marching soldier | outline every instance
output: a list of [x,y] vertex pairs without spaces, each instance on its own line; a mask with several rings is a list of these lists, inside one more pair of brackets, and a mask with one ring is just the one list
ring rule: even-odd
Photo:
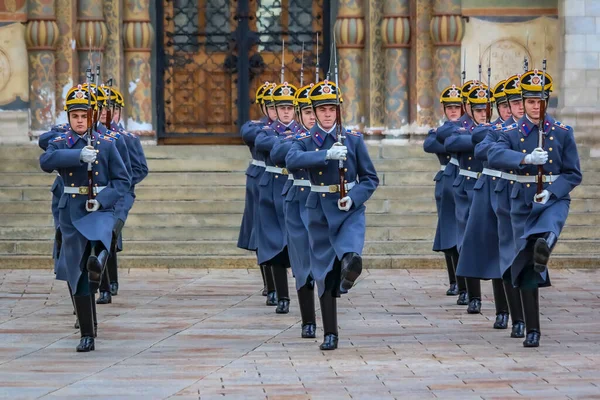
[[[258,121],[248,121],[242,126],[240,131],[244,141],[249,148],[252,158],[252,160],[246,171],[246,186],[245,205],[240,232],[238,238],[237,247],[251,251],[257,252],[258,248],[258,225],[259,217],[258,213],[259,193],[259,183],[266,167],[264,160],[259,158],[254,144],[258,133],[263,126],[270,126],[277,118],[274,108],[266,108],[264,99],[265,93],[273,89],[273,84],[266,82],[256,90],[256,102],[264,116]],[[270,266],[259,263],[263,282],[263,295],[267,297],[266,304],[270,306],[277,306],[277,301],[275,287]]]
[[517,176],[511,195],[511,217],[516,247],[516,254],[504,276],[511,279],[513,285],[520,288],[527,334],[523,343],[524,347],[538,347],[541,333],[539,315],[539,287],[551,286],[547,263],[568,215],[570,203],[570,193],[582,180],[579,158],[572,128],[556,121],[545,112],[553,84],[551,76],[544,71],[532,70],[521,76],[520,85],[526,115],[514,126],[502,132],[499,141],[489,150],[488,159],[491,167],[515,170]]
[[114,205],[128,190],[130,183],[129,175],[112,139],[99,134],[93,130],[89,112],[95,101],[89,91],[79,85],[68,92],[66,100],[70,129],[65,136],[58,137],[49,143],[47,150],[40,157],[40,167],[47,172],[58,171],[63,180],[65,187],[59,202],[59,221],[63,241],[58,261],[56,279],[67,281],[74,292],[74,300],[80,327],[81,339],[76,351],[87,352],[95,349],[94,339],[95,335],[93,304],[93,290],[89,285],[99,283],[108,255],[114,221]]
[[461,115],[462,107],[462,98],[460,89],[453,85],[442,91],[440,99],[447,120],[440,128],[431,130],[424,142],[424,148],[425,152],[437,154],[440,164],[440,169],[434,178],[435,183],[435,195],[438,217],[438,222],[432,251],[444,252],[450,285],[445,295],[458,295],[459,292],[466,293],[466,285],[464,279],[459,279],[457,287],[456,271],[458,259],[455,209],[454,194],[452,185],[458,174],[458,160],[445,150],[444,145],[437,140],[437,130],[456,128]]
[[[301,338],[316,338],[316,321],[314,295],[314,280],[311,273],[310,264],[308,225],[308,213],[305,205],[310,191],[310,180],[306,170],[288,168],[288,179],[282,193],[285,198],[285,221],[288,240],[288,249],[291,267],[296,281],[296,287],[302,320]],[[297,119],[303,128],[299,134],[287,136],[275,144],[271,152],[271,160],[278,165],[286,165],[285,158],[293,143],[293,139],[303,138],[315,123],[314,112],[310,101],[309,94],[313,84],[301,88],[296,92],[295,101],[295,110]]]
[[287,274],[287,270],[290,266],[284,211],[284,200],[282,193],[288,178],[288,170],[281,165],[274,163],[271,157],[271,152],[275,144],[285,137],[297,134],[301,127],[294,121],[294,97],[298,89],[294,86],[285,82],[273,88],[270,96],[277,115],[277,121],[270,125],[262,128],[257,135],[255,141],[255,146],[257,153],[262,153],[266,166],[265,171],[259,183],[259,210],[260,222],[258,226],[258,258],[259,264],[270,264],[277,295],[277,304],[276,313],[285,314],[289,312],[290,301]]
[[[469,129],[464,129],[458,132],[454,132],[445,141],[445,150],[450,153],[456,153],[460,164],[459,175],[454,183],[456,210],[456,216],[458,227],[458,235],[457,240],[459,256],[457,275],[466,278],[469,303],[467,310],[468,314],[478,314],[481,310],[481,293],[480,280],[474,277],[477,266],[472,263],[476,262],[467,255],[463,255],[463,244],[468,239],[466,235],[466,228],[473,197],[473,190],[478,177],[483,168],[482,163],[474,157],[474,146],[471,135],[475,125],[471,125]],[[483,85],[473,86],[467,95],[468,103],[467,109],[471,110],[474,124],[481,124],[486,123],[487,87]]]
[[510,112],[510,117],[505,121],[504,125],[507,127],[517,122],[523,117],[524,113],[524,108],[522,99],[521,95],[520,82],[520,75],[514,75],[505,80],[504,91],[507,99]]
[[[361,133],[344,130],[341,124],[339,88],[333,82],[324,81],[316,84],[311,90],[309,95],[316,117],[317,124],[310,129],[310,134],[294,141],[286,157],[287,166],[291,169],[304,169],[308,172],[311,184],[311,191],[307,199],[309,241],[310,247],[311,271],[318,288],[324,332],[324,341],[320,346],[320,350],[335,350],[338,345],[338,331],[336,298],[350,289],[362,271],[362,253],[365,236],[365,203],[371,196],[378,185],[379,181]],[[343,189],[347,194],[342,197],[340,184],[344,185]],[[336,144],[340,138],[344,140],[342,145]],[[345,183],[340,183],[342,175]]]

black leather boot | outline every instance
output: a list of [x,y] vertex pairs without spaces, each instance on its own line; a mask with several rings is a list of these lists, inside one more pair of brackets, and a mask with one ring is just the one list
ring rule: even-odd
[[277,299],[277,295],[275,291],[274,291],[267,293],[266,305],[269,306],[277,306],[278,302]]
[[446,264],[449,280],[449,287],[446,293],[447,296],[451,296],[458,295],[459,291],[458,292],[458,287],[456,283],[456,278],[452,259],[452,255],[448,250],[444,253],[445,255]]
[[93,327],[94,338],[95,337],[97,337],[98,324],[97,319],[97,314],[95,298],[95,293],[91,293],[90,295],[92,306]]
[[112,296],[110,291],[106,292],[104,291],[100,291],[100,294],[97,300],[96,299],[96,304],[101,304],[99,305],[107,304],[111,304],[112,302]]
[[504,286],[502,279],[492,279],[492,283],[494,299],[496,311],[496,318],[495,322],[493,326],[494,329],[507,329],[508,326],[509,312],[507,297],[505,293]]
[[319,300],[320,300],[321,311],[324,331],[324,340],[320,347],[321,350],[335,350],[338,346],[338,338],[337,311],[337,299],[332,294],[330,290],[326,290]]
[[504,283],[505,293],[507,298],[512,324],[511,338],[523,338],[525,335],[525,327],[523,313],[523,308],[521,300],[520,293],[519,289],[512,286],[512,283],[505,281]]
[[469,300],[469,304],[467,309],[467,313],[472,314],[479,314],[481,311],[481,284],[480,279],[474,278],[466,278],[466,282]]
[[76,311],[75,304],[73,297],[73,292],[71,286],[67,283],[69,293],[73,307],[73,315],[76,315]]
[[470,314],[480,314],[481,312],[481,300],[477,298],[473,298],[469,300],[469,304],[467,309],[467,313]]
[[92,252],[88,259],[87,264],[88,278],[91,285],[100,285],[102,277],[108,257],[108,251],[103,248],[97,255]]
[[347,253],[342,257],[341,264],[341,281],[340,286],[342,293],[350,290],[360,275],[362,271],[362,260],[361,256],[356,253]]
[[525,324],[527,333],[526,337],[523,343],[523,347],[539,347],[539,343],[541,334],[540,326],[539,303],[539,292],[538,287],[534,289],[521,289],[521,296],[525,320]]
[[307,283],[297,291],[300,310],[302,321],[302,327],[301,338],[316,338],[316,317],[315,312],[314,289],[314,285],[311,283]]
[[534,271],[540,273],[544,272],[546,270],[549,258],[555,245],[557,241],[557,237],[553,232],[549,232],[540,237],[537,239],[534,245],[533,260],[534,258]]
[[457,305],[468,305],[469,303],[467,294],[466,289],[465,291],[461,291],[459,292],[459,296],[457,300]]
[[107,261],[106,269],[108,272],[108,277],[110,282],[109,289],[111,296],[118,296],[118,261],[116,247],[114,251],[110,256]]
[[262,296],[267,296],[268,292],[266,279],[265,272],[265,267],[267,267],[263,264],[264,265],[260,265],[259,268],[261,273],[263,284]]
[[81,339],[79,344],[76,348],[76,352],[87,352],[95,350],[93,316],[92,306],[93,302],[90,294],[85,296],[74,296],[75,305],[76,305],[78,319],[80,324]]
[[287,269],[284,265],[272,265],[272,271],[273,277],[277,294],[277,304],[276,313],[281,314],[285,314],[289,313],[289,306],[290,302],[288,282]]
[[110,292],[112,296],[117,296],[118,294],[119,286],[118,282],[111,282],[110,285]]
[[265,278],[267,290],[267,294],[266,305],[269,306],[277,306],[277,296],[272,271],[272,265],[264,265]]

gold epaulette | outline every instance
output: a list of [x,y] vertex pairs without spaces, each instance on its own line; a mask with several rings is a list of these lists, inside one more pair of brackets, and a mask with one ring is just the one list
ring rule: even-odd
[[348,134],[350,134],[354,136],[361,137],[363,136],[362,133],[354,131],[349,131],[351,130],[345,132]]
[[572,129],[571,127],[556,120],[554,125],[559,127],[563,129],[568,131],[568,130]]

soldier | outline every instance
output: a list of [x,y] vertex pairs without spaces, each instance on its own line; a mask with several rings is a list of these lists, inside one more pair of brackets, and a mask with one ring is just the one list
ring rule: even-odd
[[[277,118],[276,114],[274,109],[265,107],[264,97],[264,93],[273,89],[273,84],[266,82],[257,89],[255,102],[259,107],[263,115],[261,119],[257,121],[248,121],[241,128],[240,132],[244,141],[249,148],[252,158],[252,160],[246,171],[246,184],[245,207],[237,243],[237,247],[251,251],[257,252],[258,248],[257,228],[258,222],[259,183],[266,167],[264,160],[260,159],[256,151],[254,143],[259,130],[264,126],[270,126]],[[277,301],[275,287],[270,267],[265,264],[259,264],[263,281],[263,295],[267,296],[266,305],[271,306],[277,306]]]
[[[509,190],[515,182],[514,171],[510,170],[495,170],[484,168],[482,178],[487,180],[484,187],[489,187],[492,208],[496,217],[496,224],[498,228],[498,248],[499,276],[502,277],[509,266],[515,254],[514,243],[510,218],[510,205]],[[512,323],[511,338],[524,338],[524,323],[522,307],[519,291],[510,282],[494,279],[492,281],[496,306],[496,321],[493,328],[501,328],[508,323],[507,309],[511,317]],[[500,91],[500,84],[495,87],[494,94],[497,104],[505,101],[511,112],[511,116],[504,115],[506,119],[505,123],[491,126],[483,140],[475,146],[475,156],[486,164],[488,151],[499,139],[501,131],[512,124],[505,125],[513,120],[512,109],[518,112],[518,108],[514,108],[511,104],[517,96],[522,109],[522,103],[519,89],[517,94],[510,91],[511,95],[506,93],[506,83],[512,82],[510,77],[504,84],[504,90]],[[503,293],[508,301],[504,303]],[[500,108],[499,115],[503,116]],[[522,117],[522,112],[517,117]],[[474,141],[477,134],[474,133]],[[486,234],[490,232],[488,227]],[[474,197],[474,202],[478,201]]]
[[[362,253],[365,236],[365,203],[371,196],[378,185],[379,181],[362,136],[359,132],[345,131],[341,125],[340,104],[341,94],[336,84],[326,81],[318,83],[312,88],[309,95],[316,117],[317,124],[310,129],[310,134],[294,141],[286,157],[287,167],[293,169],[304,169],[308,171],[311,184],[311,191],[307,200],[311,271],[318,288],[324,332],[324,341],[320,346],[320,350],[335,350],[338,345],[338,334],[336,298],[350,289],[362,271]],[[347,195],[340,199],[340,186],[341,174],[345,177],[344,189]],[[343,139],[343,145],[336,145],[338,139]]]
[[[308,213],[305,205],[310,191],[310,181],[307,171],[302,169],[288,169],[288,179],[282,193],[285,198],[284,208],[289,257],[293,274],[296,280],[296,287],[302,320],[301,338],[316,338],[316,321],[314,295],[314,279],[311,272],[310,263],[308,225]],[[301,88],[296,92],[295,101],[295,107],[296,117],[302,126],[302,130],[299,134],[287,136],[274,145],[271,154],[272,161],[278,165],[285,165],[285,158],[291,147],[294,139],[303,138],[315,123],[314,112],[310,101],[309,94],[313,84]]]
[[470,80],[465,82],[461,88],[461,93],[463,104],[463,109],[464,113],[459,120],[462,127],[467,130],[471,129],[474,124],[476,125],[473,120],[473,115],[471,105],[468,99],[468,95],[474,87],[480,86],[478,80]]
[[556,121],[545,112],[553,84],[551,76],[544,71],[532,70],[521,76],[520,85],[526,115],[519,120],[517,125],[503,131],[498,142],[489,150],[488,158],[491,168],[512,169],[517,174],[511,197],[511,218],[516,247],[516,252],[510,267],[505,274],[521,292],[527,334],[523,343],[524,347],[538,347],[540,339],[539,300],[538,288],[551,285],[547,268],[547,263],[568,215],[570,203],[570,193],[582,180],[579,158],[572,128]]
[[100,123],[107,128],[106,133],[117,140],[121,140],[125,143],[131,166],[131,187],[117,208],[117,218],[113,231],[113,241],[109,258],[107,262],[107,267],[100,286],[100,295],[96,304],[108,304],[112,302],[112,296],[118,295],[118,268],[117,253],[123,250],[122,235],[122,230],[129,212],[133,206],[135,199],[135,185],[140,183],[148,174],[148,168],[141,142],[135,134],[125,131],[120,124],[121,111],[124,106],[124,100],[118,89],[101,86],[101,90],[107,99],[106,106],[101,109],[100,116]]
[[57,267],[56,280],[67,280],[74,292],[74,301],[80,326],[81,339],[76,351],[87,352],[95,349],[94,339],[95,335],[93,304],[93,290],[89,285],[99,283],[108,255],[112,234],[111,229],[114,223],[114,205],[128,190],[130,183],[129,175],[112,140],[93,131],[89,112],[93,103],[91,93],[80,85],[68,91],[66,102],[70,129],[64,137],[58,137],[49,143],[47,150],[40,157],[40,167],[47,172],[58,171],[63,180],[65,187],[59,202],[59,221],[63,241]]
[[432,251],[443,252],[445,256],[450,285],[445,295],[458,295],[459,292],[466,293],[466,285],[464,279],[460,279],[457,287],[456,270],[458,260],[456,226],[455,208],[453,183],[458,173],[458,160],[446,151],[443,144],[437,140],[437,129],[452,129],[457,127],[462,112],[462,98],[460,89],[453,85],[443,90],[440,97],[440,102],[443,106],[445,116],[447,120],[440,128],[431,130],[424,142],[424,148],[425,152],[437,154],[440,164],[440,169],[434,178],[435,183],[435,195],[438,217],[438,222]]
[[270,154],[275,144],[279,142],[281,138],[297,134],[301,128],[294,120],[294,110],[293,103],[297,88],[285,82],[274,88],[270,95],[272,103],[270,107],[274,107],[278,118],[272,125],[263,127],[256,136],[255,143],[256,151],[262,153],[266,165],[265,172],[261,178],[259,185],[259,208],[260,224],[258,224],[258,258],[259,264],[270,264],[277,295],[277,304],[276,313],[285,314],[289,312],[290,301],[287,276],[287,270],[290,266],[285,225],[283,189],[288,179],[288,170],[281,165],[274,163]]
[[504,125],[507,126],[511,125],[517,122],[524,114],[524,109],[523,102],[521,97],[520,80],[520,75],[514,75],[506,79],[504,87],[504,92],[506,96],[511,116],[505,121]]
[[[445,150],[450,153],[456,153],[460,164],[459,175],[453,184],[455,191],[456,215],[458,230],[457,245],[458,243],[459,258],[457,272],[457,276],[465,277],[468,291],[469,303],[467,310],[468,314],[479,314],[481,309],[481,293],[480,280],[472,276],[477,267],[469,257],[463,257],[462,250],[463,244],[466,239],[466,228],[473,197],[473,189],[479,175],[483,169],[482,162],[474,158],[474,146],[471,135],[476,125],[471,125],[469,129],[464,129],[460,131],[454,131],[451,136],[445,139]],[[467,95],[469,108],[472,113],[474,124],[482,124],[486,122],[487,87],[483,85],[473,86]]]

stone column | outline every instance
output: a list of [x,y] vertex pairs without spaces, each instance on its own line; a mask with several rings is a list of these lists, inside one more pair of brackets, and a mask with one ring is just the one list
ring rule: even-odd
[[153,97],[151,77],[151,53],[154,36],[154,32],[150,20],[149,6],[150,0],[125,0],[123,34],[125,50],[125,80],[122,85],[126,96],[126,129],[140,135],[155,137],[152,123],[153,119]]
[[593,0],[559,0],[559,17],[562,28],[563,35],[558,58],[562,64],[559,78],[561,86],[560,96],[558,102],[557,119],[573,127],[578,142],[586,141],[597,145],[600,140],[600,134],[597,128],[600,122],[600,2]]
[[55,5],[53,0],[49,1],[28,0],[28,20],[25,35],[28,50],[29,72],[29,86],[30,116],[29,137],[37,137],[54,125],[56,113],[55,106],[55,56],[54,52],[58,39],[59,34],[58,27],[55,21]]
[[342,116],[345,127],[352,129],[360,128],[359,124],[364,123],[365,114],[363,80],[364,61],[363,57],[365,42],[365,27],[362,3],[351,0],[340,0],[339,9],[335,26],[335,30],[338,52],[339,82],[344,102],[342,109]]
[[117,89],[122,89],[121,85],[123,81],[123,66],[124,62],[123,51],[123,25],[121,22],[123,16],[122,9],[122,0],[104,0],[104,13],[108,33],[105,48],[103,62],[103,75],[106,79],[113,78],[113,84]]
[[434,94],[433,85],[434,72],[433,67],[433,44],[431,40],[430,29],[430,24],[432,17],[432,12],[433,0],[411,0],[411,14],[415,17],[412,25],[414,28],[411,32],[412,41],[411,52],[410,88],[409,97],[411,100],[411,121],[414,125],[410,127],[411,133],[421,133],[426,134],[430,128],[434,125],[434,110],[436,99]]
[[397,135],[405,133],[403,128],[407,128],[409,124],[409,113],[410,109],[408,88],[409,84],[410,44],[410,27],[409,0],[390,0],[385,2],[384,11],[384,17],[382,23],[382,38],[385,51],[385,118],[386,134]]
[[55,88],[56,110],[56,123],[67,123],[67,116],[64,110],[65,98],[68,91],[78,80],[79,76],[78,67],[77,52],[73,45],[75,40],[76,14],[76,3],[71,0],[55,0],[57,23],[59,31],[59,35],[55,55]]
[[[76,42],[79,55],[79,82],[85,82],[85,71],[91,64],[93,68],[102,62],[102,55],[107,38],[108,32],[104,21],[102,0],[77,0],[77,13]],[[104,75],[101,70],[101,76],[104,81]]]
[[365,98],[366,122],[367,125],[362,132],[372,135],[381,135],[385,129],[385,50],[383,49],[382,34],[382,23],[384,7],[388,0],[369,0],[366,5],[366,35],[368,39],[366,42],[365,61],[366,80],[364,84],[366,97]]
[[[461,42],[464,35],[464,22],[461,16],[461,0],[434,0],[433,15],[430,25],[430,30],[431,38],[435,47],[433,60],[434,70],[434,80],[433,95],[437,98],[443,89],[453,84],[459,86],[461,79]],[[435,117],[436,121],[440,121],[444,118],[441,107],[435,107]]]

